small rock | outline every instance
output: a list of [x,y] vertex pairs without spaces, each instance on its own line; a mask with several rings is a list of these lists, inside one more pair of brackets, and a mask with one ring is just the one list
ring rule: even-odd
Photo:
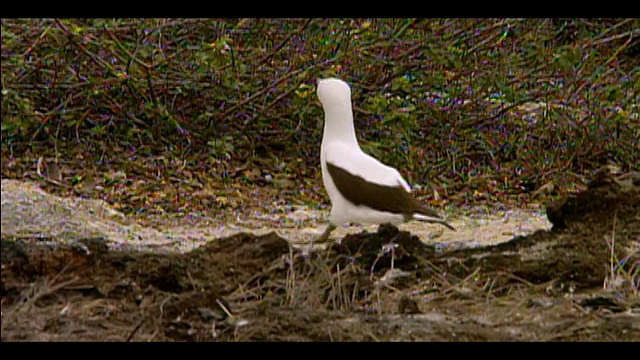
[[404,295],[400,300],[398,306],[398,312],[401,314],[418,314],[422,313],[419,308],[416,301],[412,299],[411,300],[408,296]]

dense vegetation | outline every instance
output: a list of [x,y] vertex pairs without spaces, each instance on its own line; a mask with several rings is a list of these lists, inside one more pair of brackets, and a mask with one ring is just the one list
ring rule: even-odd
[[[366,150],[386,161],[400,166],[412,184],[432,181],[447,194],[481,177],[484,184],[507,194],[533,190],[550,181],[573,181],[601,166],[613,163],[627,171],[640,165],[640,19],[148,19],[2,19],[2,158],[46,151],[52,156],[90,159],[96,167],[135,155],[179,159],[184,168],[194,171],[205,168],[210,179],[234,176],[232,169],[263,157],[261,167],[298,176],[309,176],[304,168],[317,168],[322,114],[314,93],[316,78],[336,75],[352,83],[358,134]],[[3,165],[3,176],[11,175]]]

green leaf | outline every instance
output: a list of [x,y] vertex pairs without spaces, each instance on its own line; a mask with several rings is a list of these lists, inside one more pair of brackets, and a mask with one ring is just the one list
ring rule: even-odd
[[606,93],[607,100],[611,101],[615,101],[621,98],[622,93],[621,93],[619,85],[612,85],[608,87],[607,86]]
[[393,91],[397,91],[401,90],[405,92],[409,92],[411,89],[411,85],[409,79],[403,76],[402,77],[398,77],[393,79],[391,83],[391,90]]

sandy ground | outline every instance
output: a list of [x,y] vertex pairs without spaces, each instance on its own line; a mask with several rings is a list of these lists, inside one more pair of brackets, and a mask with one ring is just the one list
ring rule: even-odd
[[[399,229],[408,231],[417,236],[425,243],[436,244],[446,247],[453,247],[489,245],[507,241],[515,236],[522,236],[538,230],[546,230],[551,228],[551,224],[541,210],[527,209],[493,210],[478,207],[474,209],[467,209],[466,213],[450,219],[450,223],[455,227],[457,231],[451,231],[441,226],[414,221],[398,225]],[[187,242],[191,239],[225,237],[245,231],[258,235],[262,235],[274,231],[282,237],[290,241],[293,245],[307,244],[317,238],[325,229],[328,212],[300,207],[295,212],[279,215],[289,220],[285,222],[299,225],[269,226],[273,216],[248,222],[225,224],[209,224],[205,221],[187,226],[176,224],[163,230]],[[363,226],[359,225],[338,227],[331,235],[332,240],[338,240],[349,234],[359,233],[363,231],[375,232],[379,226],[375,225]]]
[[[83,237],[105,237],[116,247],[146,247],[189,251],[213,239],[230,236],[242,232],[262,235],[273,231],[295,245],[310,243],[324,231],[327,223],[328,212],[296,205],[293,211],[286,213],[276,210],[257,212],[250,219],[223,222],[195,217],[177,219],[172,217],[138,220],[124,215],[102,201],[78,198],[61,198],[43,191],[36,184],[2,179],[2,234],[11,235],[66,238]],[[541,209],[535,206],[519,209],[507,209],[497,206],[493,209],[480,207],[457,210],[455,214],[448,216],[448,220],[458,231],[451,231],[441,226],[413,221],[398,226],[402,230],[406,230],[417,236],[425,243],[438,244],[447,248],[452,247],[488,245],[506,241],[516,236],[529,234],[537,230],[549,229],[551,225]],[[364,226],[342,226],[332,233],[332,239],[337,240],[347,235],[364,231],[375,232],[378,225]]]

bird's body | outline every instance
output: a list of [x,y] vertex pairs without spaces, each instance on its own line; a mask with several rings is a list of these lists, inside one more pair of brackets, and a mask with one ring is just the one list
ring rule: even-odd
[[395,224],[403,222],[405,218],[403,214],[383,211],[378,211],[371,207],[359,205],[347,200],[338,189],[328,169],[331,164],[337,168],[346,171],[347,166],[340,166],[349,163],[358,163],[357,169],[350,169],[349,173],[364,179],[367,172],[372,175],[366,178],[382,185],[393,186],[408,186],[399,175],[396,170],[383,164],[376,159],[363,152],[360,148],[354,149],[339,142],[335,142],[326,144],[323,142],[321,153],[322,174],[325,187],[329,195],[332,204],[330,220],[334,225],[343,225],[349,223],[377,224],[389,222]]
[[342,80],[332,78],[318,81],[317,94],[322,104],[325,114],[324,130],[321,148],[321,164],[323,181],[331,202],[330,225],[321,238],[325,240],[334,227],[351,223],[366,224],[381,224],[386,223],[397,224],[413,219],[437,223],[452,229],[437,213],[419,204],[411,194],[411,188],[396,169],[382,163],[362,151],[356,139],[351,101],[350,87]]

